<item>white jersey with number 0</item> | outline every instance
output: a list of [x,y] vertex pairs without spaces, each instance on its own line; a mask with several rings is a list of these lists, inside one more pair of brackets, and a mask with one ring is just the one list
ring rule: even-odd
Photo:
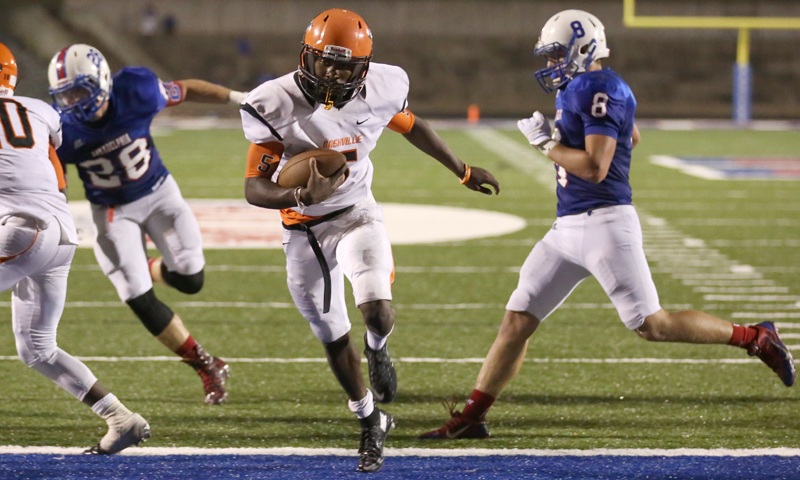
[[58,114],[51,106],[40,100],[26,97],[0,97],[0,171],[0,218],[14,214],[20,214],[40,219],[44,228],[54,215],[60,224],[65,237],[72,243],[77,244],[77,236],[74,225],[65,197],[58,189],[58,181],[54,167],[49,158],[49,147],[52,143],[55,149],[61,144],[61,122]]

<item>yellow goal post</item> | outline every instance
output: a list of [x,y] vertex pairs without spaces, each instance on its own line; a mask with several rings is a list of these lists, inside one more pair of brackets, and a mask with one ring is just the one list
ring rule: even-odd
[[733,120],[737,123],[743,124],[751,121],[752,69],[750,62],[750,30],[769,29],[800,30],[800,18],[792,17],[749,17],[727,16],[695,16],[635,15],[636,0],[623,0],[623,23],[626,27],[635,28],[649,28],[654,29],[665,28],[688,29],[734,29],[738,31],[736,62],[733,71]]

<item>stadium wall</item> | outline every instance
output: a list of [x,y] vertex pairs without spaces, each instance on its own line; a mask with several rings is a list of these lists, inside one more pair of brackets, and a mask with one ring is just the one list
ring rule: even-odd
[[[730,118],[732,114],[732,72],[736,59],[736,30],[633,29],[622,26],[622,0],[584,0],[565,3],[559,0],[369,0],[341,0],[335,5],[357,11],[368,21],[375,35],[375,61],[402,65],[411,77],[410,106],[423,115],[462,117],[470,104],[479,104],[483,117],[513,117],[529,114],[533,109],[552,110],[552,98],[541,92],[531,74],[539,65],[531,50],[541,25],[554,13],[567,7],[584,9],[596,14],[606,26],[612,57],[606,64],[623,74],[637,94],[640,118]],[[105,25],[144,49],[176,78],[197,76],[245,89],[296,68],[301,36],[310,18],[333,4],[322,0],[162,0],[158,2],[119,0],[64,0],[57,8],[57,16],[66,19],[89,15],[104,19]],[[751,60],[754,74],[753,93],[753,118],[797,119],[800,108],[800,52],[797,47],[800,31],[764,30],[751,32]],[[642,0],[637,3],[637,15],[800,16],[800,3],[795,0],[673,0],[669,2]],[[157,32],[142,33],[143,11],[150,6],[159,20]],[[172,30],[165,28],[167,18],[172,20]]]

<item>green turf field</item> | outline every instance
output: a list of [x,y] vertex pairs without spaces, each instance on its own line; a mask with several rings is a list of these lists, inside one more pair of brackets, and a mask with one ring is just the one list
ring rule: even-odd
[[[551,167],[528,147],[517,131],[442,130],[442,134],[464,161],[490,169],[502,184],[501,196],[491,198],[466,190],[453,175],[388,131],[372,157],[376,167],[374,192],[380,202],[458,206],[507,212],[523,217],[529,226],[512,235],[444,244],[395,246],[397,274],[393,289],[398,322],[390,343],[400,382],[397,400],[386,408],[396,416],[398,427],[388,440],[388,447],[589,448],[800,448],[800,387],[786,388],[766,366],[731,347],[647,343],[625,329],[595,281],[587,279],[532,338],[526,366],[489,413],[493,439],[430,444],[415,438],[449,418],[440,401],[456,394],[462,401],[470,392],[481,363],[457,360],[482,358],[495,336],[504,305],[517,280],[516,272],[535,241],[545,233],[556,212]],[[154,434],[146,446],[249,447],[357,447],[359,429],[345,405],[345,397],[323,361],[323,351],[304,321],[292,308],[270,307],[267,302],[291,302],[281,270],[284,255],[278,250],[207,250],[206,286],[200,294],[188,297],[158,285],[156,293],[182,317],[196,338],[215,354],[231,360],[230,403],[216,408],[203,405],[200,381],[190,369],[176,361],[93,359],[86,363],[122,400],[149,419]],[[635,155],[632,176],[634,199],[643,221],[646,247],[664,308],[699,308],[747,324],[773,317],[796,354],[800,353],[800,184],[796,181],[709,181],[648,163],[649,154],[696,155],[791,156],[800,153],[800,136],[794,131],[711,131],[671,132],[644,130]],[[110,282],[98,271],[91,249],[79,249],[71,275],[68,305],[59,329],[59,346],[80,357],[160,357],[170,355],[117,299]],[[0,360],[0,445],[86,446],[95,443],[106,427],[83,405],[17,360]],[[155,140],[187,198],[241,198],[246,143],[240,130],[170,131]],[[0,356],[15,357],[8,293],[3,293],[0,310],[5,330],[0,337]],[[365,330],[356,309],[352,308],[353,338],[360,339]],[[72,174],[70,199],[82,199],[82,187]],[[264,359],[315,358],[319,362],[283,363]],[[704,279],[720,270],[719,281],[712,285]],[[413,361],[420,358],[442,359],[436,362]]]

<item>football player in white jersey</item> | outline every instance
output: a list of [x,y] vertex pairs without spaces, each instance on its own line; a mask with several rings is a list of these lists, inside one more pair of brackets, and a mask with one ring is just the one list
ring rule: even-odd
[[108,423],[109,430],[96,446],[89,448],[86,453],[113,454],[150,437],[150,426],[139,414],[131,412],[96,378],[86,365],[57,346],[57,328],[65,305],[68,274],[77,244],[77,234],[63,191],[65,187],[63,172],[55,151],[61,142],[61,123],[58,115],[52,107],[38,99],[13,96],[17,78],[17,66],[12,52],[4,45],[0,44],[0,186],[0,291],[12,290],[12,324],[18,353],[22,361],[45,376],[89,407]]
[[[287,260],[287,282],[295,304],[325,348],[330,367],[349,398],[349,407],[361,421],[362,433],[358,471],[375,472],[383,465],[383,444],[394,418],[374,406],[374,401],[389,402],[395,397],[397,379],[386,341],[394,326],[394,313],[390,304],[393,260],[380,209],[371,192],[373,165],[369,156],[386,127],[403,134],[407,140],[449,169],[466,187],[486,194],[499,193],[499,184],[487,170],[467,165],[456,157],[429,125],[407,109],[408,77],[403,68],[372,62],[372,35],[363,18],[351,11],[331,8],[314,18],[305,32],[298,70],[263,84],[251,91],[241,108],[245,137],[251,142],[247,163],[245,194],[249,204],[280,210],[284,227],[284,249]],[[315,148],[329,148],[342,152],[349,162],[331,177],[320,176],[312,159],[312,176],[307,185],[287,189],[274,183],[281,166],[294,155]],[[365,387],[358,354],[351,340],[344,286],[345,277],[351,282],[355,302],[366,325],[365,348],[372,391]]]
[[648,341],[706,344],[728,344],[746,349],[749,355],[758,357],[775,372],[787,387],[795,382],[795,369],[792,356],[781,340],[773,323],[768,321],[751,326],[736,325],[701,311],[689,310],[668,312],[662,309],[644,253],[640,223],[633,205],[629,174],[632,150],[641,139],[635,121],[636,101],[630,88],[616,72],[602,65],[601,60],[609,56],[603,24],[592,14],[579,10],[566,10],[554,15],[543,27],[534,52],[546,59],[546,68],[537,71],[535,76],[545,91],[556,92],[556,135],[552,135],[548,121],[539,112],[518,122],[518,127],[532,146],[554,162],[558,197],[557,219],[552,228],[534,247],[522,266],[517,287],[511,294],[499,332],[485,360],[464,410],[460,412],[451,407],[451,419],[441,427],[420,435],[425,439],[485,438],[490,435],[484,418],[497,397],[518,372],[524,360],[530,336],[585,278],[593,275],[605,291],[626,327]]
[[[52,57],[48,72],[50,91],[63,122],[63,143],[58,152],[61,163],[76,166],[90,204],[97,233],[94,251],[101,269],[115,287],[119,296],[154,337],[196,371],[203,383],[205,404],[215,405],[223,403],[227,397],[226,384],[230,368],[224,360],[213,356],[193,337],[180,317],[155,295],[153,282],[164,283],[184,293],[194,294],[200,291],[204,283],[204,260],[201,232],[191,209],[182,197],[179,187],[164,163],[150,133],[151,121],[162,109],[188,101],[239,104],[245,94],[198,79],[164,82],[146,67],[126,67],[112,75],[108,64],[99,50],[87,44],[74,44],[62,49]],[[151,239],[162,256],[148,259],[145,242],[146,236]]]

